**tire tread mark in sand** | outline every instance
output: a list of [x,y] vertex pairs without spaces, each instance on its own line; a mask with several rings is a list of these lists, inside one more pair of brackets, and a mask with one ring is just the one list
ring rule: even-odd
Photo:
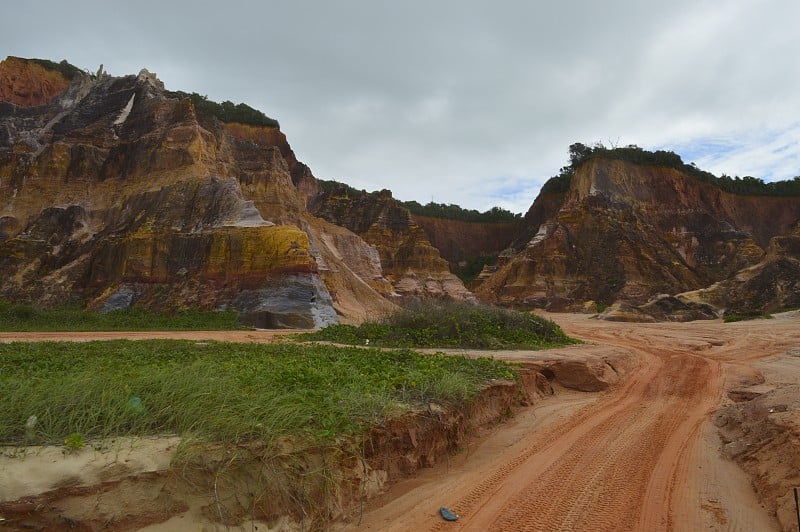
[[[666,364],[661,372],[648,371],[636,386],[632,385],[621,396],[629,398],[606,407],[607,415],[582,434],[549,465],[541,475],[494,513],[498,518],[488,528],[492,530],[571,530],[580,529],[607,530],[632,529],[636,525],[650,476],[669,437],[681,423],[703,383],[703,365],[697,357],[662,355]],[[457,503],[456,508],[465,518],[459,528],[479,528],[487,523],[470,523],[470,514],[475,506],[480,510],[479,500],[497,491],[502,481],[543,446],[533,444]],[[587,410],[572,423],[565,424],[559,433],[564,434],[579,427],[591,411]],[[433,530],[444,528],[440,522]]]
[[[452,523],[444,523],[440,521],[433,524],[431,530],[450,530],[459,529],[468,526],[469,516],[478,512],[483,505],[480,501],[485,501],[511,474],[530,458],[556,444],[550,433],[539,435],[521,452],[514,458],[507,462],[458,501],[451,506],[462,518],[454,528]],[[633,378],[629,379],[624,386],[617,390],[610,402],[601,406],[591,405],[582,409],[574,416],[559,426],[554,428],[553,432],[563,435],[568,434],[585,424],[602,423],[603,419],[597,419],[598,410],[612,416],[619,410],[625,410],[627,406],[626,397],[631,394],[640,394],[652,377],[656,374],[659,365],[656,361],[653,365],[640,368],[636,373],[642,374],[639,379]]]
[[685,365],[691,361],[673,358],[664,374],[644,394],[653,398],[652,406],[630,412],[622,411],[607,419],[574,445],[533,484],[529,488],[513,499],[499,512],[500,518],[492,524],[491,530],[614,530],[635,528],[648,480],[668,437],[681,422],[694,395],[682,396],[682,390],[695,391],[703,373]]

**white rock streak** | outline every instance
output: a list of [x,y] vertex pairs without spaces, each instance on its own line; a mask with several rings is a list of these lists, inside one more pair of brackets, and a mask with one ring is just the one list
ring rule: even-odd
[[133,94],[123,109],[118,117],[113,123],[113,125],[120,125],[124,123],[129,115],[132,109],[135,99],[135,94]]

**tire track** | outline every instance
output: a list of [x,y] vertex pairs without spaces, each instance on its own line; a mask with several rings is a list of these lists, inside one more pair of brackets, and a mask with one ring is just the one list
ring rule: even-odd
[[[709,401],[713,403],[718,397],[718,373],[705,358],[678,351],[646,348],[623,329],[595,335],[604,341],[636,351],[646,363],[611,398],[586,409],[557,429],[558,436],[540,435],[516,458],[504,464],[452,507],[463,517],[458,523],[434,523],[431,530],[594,530],[671,529],[669,503],[688,443],[707,413]],[[651,509],[654,501],[667,509],[656,513],[644,521],[648,527],[640,528],[642,511]]]
[[686,410],[681,400],[659,401],[661,394],[678,398],[674,368],[686,369],[696,382],[699,378],[693,367],[685,367],[685,360],[674,360],[659,379],[648,388],[642,399],[650,397],[654,402],[644,408],[620,411],[599,425],[564,453],[555,464],[518,496],[513,499],[499,512],[500,518],[492,522],[487,529],[497,530],[614,530],[635,528],[650,475],[669,435],[681,421]]
[[[463,518],[455,523],[435,522],[430,530],[479,529],[481,520],[477,521],[478,529],[470,517],[480,514],[492,515],[498,510],[492,507],[505,496],[497,493],[513,477],[531,478],[557,459],[563,448],[574,447],[576,442],[585,434],[598,426],[607,422],[608,418],[618,415],[627,414],[631,408],[639,408],[634,398],[643,395],[650,381],[657,373],[662,364],[658,359],[642,352],[643,358],[650,359],[648,363],[634,371],[637,377],[629,379],[623,386],[608,395],[606,399],[597,404],[586,407],[554,429],[561,437],[554,439],[551,432],[536,435],[521,453],[497,469],[486,479],[477,485],[451,507]],[[519,484],[519,478],[515,478],[511,485]]]

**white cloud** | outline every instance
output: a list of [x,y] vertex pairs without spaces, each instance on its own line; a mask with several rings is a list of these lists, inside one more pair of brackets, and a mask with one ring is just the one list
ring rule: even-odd
[[142,2],[117,5],[97,0],[83,3],[81,9],[52,0],[15,4],[13,15],[0,20],[0,47],[9,54],[69,61],[94,71],[101,62],[111,74],[137,73],[142,66],[157,72],[168,88],[200,92],[214,99],[246,102],[279,120],[297,155],[321,178],[342,180],[362,189],[392,188],[397,198],[460,204],[483,210],[497,204],[521,212],[527,210],[542,183],[566,163],[568,145],[577,141],[673,149],[711,172],[777,178],[800,174],[797,157],[800,70],[795,65],[800,52],[800,4],[795,0],[680,0],[527,2],[499,0],[492,3],[464,0],[388,2],[366,0],[278,2]]

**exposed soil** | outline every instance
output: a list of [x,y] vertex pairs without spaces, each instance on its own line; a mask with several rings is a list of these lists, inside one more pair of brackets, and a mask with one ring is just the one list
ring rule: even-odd
[[[579,315],[554,314],[550,316],[572,335],[599,345],[572,348],[576,353],[611,345],[634,354],[636,362],[626,378],[581,406],[565,403],[565,412],[532,419],[527,412],[474,448],[466,467],[429,474],[424,481],[395,486],[390,500],[372,507],[359,524],[352,529],[379,530],[777,530],[788,527],[786,519],[776,520],[775,508],[786,514],[788,486],[796,477],[797,448],[779,445],[782,439],[798,441],[798,411],[789,407],[779,415],[794,418],[794,430],[784,420],[779,435],[758,443],[761,453],[751,453],[748,471],[771,479],[755,494],[751,478],[720,452],[723,443],[709,419],[714,410],[731,401],[723,391],[761,382],[758,366],[782,359],[800,347],[800,316],[792,314],[773,320],[724,324],[718,321],[648,324],[609,323]],[[457,523],[444,522],[437,512],[444,505],[461,516]],[[800,357],[794,364],[782,364],[780,375],[800,377]],[[560,408],[560,400],[540,404]]]
[[[467,438],[468,420],[432,407],[438,425],[449,427],[451,441],[429,439],[421,425],[388,426],[381,437],[395,446],[390,464],[356,465],[365,487],[350,494],[355,500],[339,501],[338,528],[360,530],[794,530],[791,486],[799,484],[800,446],[800,313],[787,313],[774,319],[726,324],[716,321],[647,324],[607,322],[580,315],[549,315],[571,335],[587,340],[587,344],[543,352],[494,352],[494,356],[521,362],[533,370],[527,384],[539,394],[505,423],[496,424],[498,413],[510,410],[508,399],[491,396],[470,416],[485,423]],[[223,529],[292,529],[301,524],[291,515],[266,521],[244,521],[225,514],[201,492],[175,489],[175,475],[165,475],[158,462],[130,456],[105,462],[98,470],[119,468],[122,475],[82,480],[53,466],[51,478],[28,462],[29,486],[19,486],[27,474],[18,457],[3,458],[17,464],[15,489],[1,494],[0,517],[51,513],[50,529],[72,525],[76,530],[133,529],[157,522],[146,530]],[[249,331],[216,333],[110,333],[101,337],[170,337],[268,342],[271,332]],[[97,334],[35,334],[35,339],[94,339]],[[457,522],[444,522],[437,511],[444,505],[461,516]],[[136,521],[132,506],[150,511],[150,521]],[[47,456],[54,463],[68,458]]]

